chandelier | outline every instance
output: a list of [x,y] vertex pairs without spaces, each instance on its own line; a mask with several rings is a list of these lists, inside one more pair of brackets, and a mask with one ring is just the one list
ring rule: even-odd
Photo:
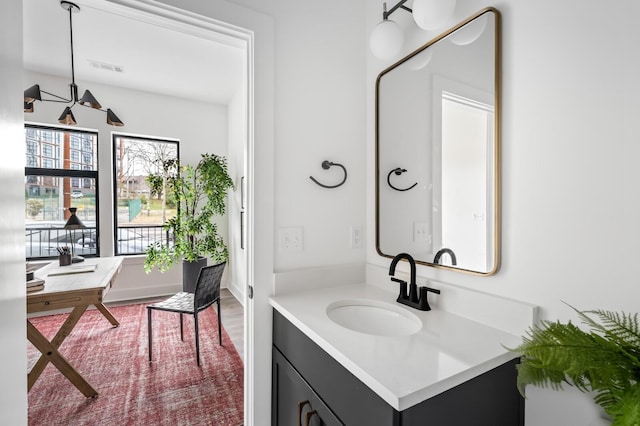
[[[59,123],[69,125],[77,125],[72,109],[76,104],[101,111],[106,113],[106,120],[107,124],[115,126],[123,126],[124,124],[110,108],[104,110],[99,102],[89,90],[85,90],[82,97],[78,97],[78,87],[75,82],[74,56],[73,43],[73,31],[72,14],[80,11],[79,6],[69,1],[64,0],[59,3],[62,8],[68,11],[69,15],[70,39],[71,61],[71,75],[70,92],[69,99],[43,90],[42,91],[38,83],[34,85],[24,91],[24,113],[30,113],[34,111],[34,101],[67,103],[71,105],[67,105],[58,120]],[[43,94],[53,98],[43,98]]]

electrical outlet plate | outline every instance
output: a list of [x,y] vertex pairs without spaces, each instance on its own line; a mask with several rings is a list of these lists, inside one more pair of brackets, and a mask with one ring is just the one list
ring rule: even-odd
[[429,238],[428,231],[428,224],[429,223],[420,221],[421,222],[414,222],[414,242],[428,242]]
[[279,245],[281,250],[287,252],[300,252],[304,249],[303,232],[303,227],[287,227],[285,228],[280,228],[279,233]]
[[352,226],[350,229],[350,247],[353,249],[361,248],[362,246],[362,241],[363,237],[362,228],[358,226]]

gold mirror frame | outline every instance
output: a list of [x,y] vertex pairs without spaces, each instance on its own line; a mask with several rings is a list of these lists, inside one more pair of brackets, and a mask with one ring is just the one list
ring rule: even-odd
[[[483,9],[451,28],[413,52],[382,71],[376,79],[375,108],[375,176],[376,188],[375,192],[376,210],[376,249],[378,254],[383,257],[392,258],[399,253],[384,253],[381,248],[381,222],[380,218],[381,202],[381,188],[382,182],[388,179],[386,170],[381,170],[380,137],[380,88],[381,80],[385,75],[409,61],[421,53],[458,30],[485,14],[493,14],[494,54],[493,68],[494,72],[494,118],[493,122],[494,130],[493,159],[493,199],[491,203],[493,210],[493,229],[492,266],[485,271],[480,271],[461,267],[438,264],[416,257],[416,263],[428,266],[476,275],[487,276],[493,275],[499,270],[501,258],[501,176],[500,172],[501,166],[500,142],[501,138],[501,73],[500,69],[501,61],[501,16],[499,11],[491,6]],[[409,184],[400,189],[393,188],[402,191],[409,188]],[[488,216],[485,229],[489,229]]]

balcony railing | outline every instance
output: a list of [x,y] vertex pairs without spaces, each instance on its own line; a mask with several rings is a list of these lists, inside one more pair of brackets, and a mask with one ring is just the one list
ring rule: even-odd
[[164,244],[172,244],[172,235],[169,231],[165,231],[161,225],[144,225],[140,226],[122,226],[118,228],[115,250],[116,255],[144,254],[148,246],[157,242]]
[[[99,253],[98,241],[95,227],[69,231],[60,227],[28,225],[25,231],[25,252],[27,260],[54,258],[58,256],[58,248],[71,247],[71,241],[76,255],[91,257]],[[148,246],[157,242],[164,244],[172,244],[172,238],[171,233],[163,229],[161,225],[147,225],[143,226],[133,226],[119,227],[116,234],[115,249],[115,255],[134,255],[144,254]]]

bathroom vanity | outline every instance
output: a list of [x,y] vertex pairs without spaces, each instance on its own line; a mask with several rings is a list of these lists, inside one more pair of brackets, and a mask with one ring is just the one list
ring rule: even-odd
[[[393,293],[365,285],[352,285],[311,290],[271,297],[270,302],[273,307],[273,338],[272,425],[467,425],[515,426],[524,424],[524,403],[516,387],[516,357],[503,346],[514,347],[521,341],[519,337],[442,310],[420,312],[395,303]],[[406,331],[393,329],[394,318],[405,313],[420,322],[420,328]],[[340,324],[332,312],[337,307],[355,307],[353,323]],[[362,304],[381,312],[389,320],[380,322],[380,335],[376,334],[375,318],[369,318],[364,310],[358,319]],[[358,332],[358,320],[369,323],[375,323]]]
[[[477,12],[381,72],[376,81],[375,112],[376,249],[379,256],[394,259],[388,271],[366,264],[365,285],[343,280],[343,275],[308,271],[322,287],[310,288],[304,273],[282,274],[285,287],[292,291],[276,291],[270,302],[273,308],[272,425],[340,425],[515,426],[524,424],[524,402],[516,387],[516,355],[508,350],[521,344],[520,334],[535,322],[536,307],[453,285],[440,286],[429,283],[416,298],[416,264],[482,276],[495,275],[500,265],[500,105],[501,14],[491,6]],[[411,263],[411,280],[395,279],[395,267],[400,256]],[[397,303],[398,285],[388,282],[389,277],[405,286]],[[430,311],[413,310],[429,308],[425,298],[437,300]],[[325,287],[330,282],[344,284],[336,287]],[[406,282],[411,283],[406,296]]]

